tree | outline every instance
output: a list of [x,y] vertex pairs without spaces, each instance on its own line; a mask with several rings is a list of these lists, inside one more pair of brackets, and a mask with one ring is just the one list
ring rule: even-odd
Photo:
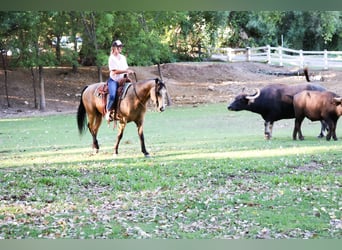
[[[341,12],[335,11],[262,11],[260,12],[252,12],[245,27],[248,35],[251,38],[249,42],[258,45],[262,45],[269,44],[274,46],[281,45],[280,38],[284,36],[284,46],[296,49],[313,50],[321,50],[329,48],[338,50],[338,40],[341,39]],[[332,43],[335,38],[334,44]]]
[[178,55],[182,54],[186,55],[184,59],[194,57],[194,53],[201,52],[199,49],[203,47],[214,47],[218,43],[219,37],[219,29],[227,26],[229,12],[223,11],[189,11],[179,22],[175,35],[177,36],[176,44],[174,46],[177,50]]
[[8,39],[14,31],[18,28],[16,23],[13,20],[13,13],[11,12],[0,12],[0,38],[1,36],[0,45],[0,49],[2,65],[4,70],[4,84],[7,107],[8,107],[12,106],[10,104],[8,90],[8,74],[7,70],[8,64],[8,57],[7,55],[10,50],[10,39]]
[[[18,28],[16,30],[11,36],[11,44],[14,49],[14,57],[16,57],[20,60],[17,60],[15,66],[28,68],[33,72],[33,68],[38,68],[38,77],[40,85],[40,110],[44,111],[46,107],[44,86],[43,67],[48,66],[55,65],[56,62],[46,40],[48,36],[48,28],[50,25],[49,12],[34,12],[28,11],[26,12],[16,12],[13,17],[12,21],[18,24]],[[33,75],[33,88],[35,103],[35,108],[39,107],[36,102],[36,91],[35,78]]]
[[171,51],[169,45],[164,42],[165,38],[163,37],[164,31],[163,27],[167,21],[168,24],[172,23],[172,19],[168,12],[129,12],[129,18],[121,13],[117,13],[115,18],[114,35],[113,39],[122,39],[125,44],[125,48],[124,52],[127,56],[129,65],[149,65],[164,62],[170,62],[172,59]]
[[108,56],[106,51],[109,51],[109,47],[103,49],[103,43],[106,43],[111,34],[110,30],[113,24],[113,14],[107,13],[109,12],[101,13],[96,12],[81,12],[81,20],[83,24],[84,28],[84,45],[82,48],[83,56],[87,58],[91,58],[95,63],[98,69],[99,80],[102,81],[102,66],[108,62]]

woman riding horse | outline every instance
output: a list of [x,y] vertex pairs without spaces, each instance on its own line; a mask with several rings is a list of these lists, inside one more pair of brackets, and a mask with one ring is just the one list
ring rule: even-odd
[[[156,104],[157,111],[161,112],[165,110],[166,105],[170,105],[170,99],[165,84],[159,79],[157,78],[133,83],[128,89],[124,98],[119,102],[115,119],[119,121],[117,138],[114,150],[114,154],[117,155],[120,141],[122,138],[126,124],[133,121],[137,125],[141,146],[141,150],[146,157],[150,156],[145,147],[143,128],[144,118],[147,109],[146,105],[148,100],[151,99]],[[87,126],[93,138],[93,143],[92,147],[98,152],[99,146],[97,139],[98,130],[101,124],[102,118],[105,115],[104,110],[105,104],[99,95],[96,94],[99,88],[106,83],[94,83],[84,88],[81,95],[81,98],[77,113],[77,121],[80,134],[84,131],[86,124],[86,113],[88,120]]]
[[121,54],[121,49],[122,51],[123,46],[122,42],[119,40],[115,40],[112,44],[111,52],[108,61],[108,63],[110,74],[108,81],[108,89],[109,93],[107,105],[106,110],[107,108],[107,112],[105,116],[105,117],[108,122],[112,121],[113,119],[111,116],[113,112],[112,111],[116,96],[116,94],[118,86],[118,81],[125,76],[123,75],[126,74],[134,73],[132,70],[128,69],[128,66],[127,61],[125,56]]

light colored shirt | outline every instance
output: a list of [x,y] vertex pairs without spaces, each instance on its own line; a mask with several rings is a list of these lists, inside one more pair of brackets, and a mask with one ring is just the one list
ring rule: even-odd
[[113,54],[112,53],[109,57],[108,62],[110,72],[110,76],[113,80],[118,81],[119,79],[124,77],[124,74],[116,74],[111,70],[127,70],[128,68],[128,66],[126,58],[124,55],[120,54],[117,56],[116,56]]

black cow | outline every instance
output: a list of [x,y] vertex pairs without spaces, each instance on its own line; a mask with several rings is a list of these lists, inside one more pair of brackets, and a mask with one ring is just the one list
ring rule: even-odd
[[[272,136],[272,128],[274,122],[283,119],[289,119],[295,117],[293,105],[293,96],[298,93],[305,90],[322,91],[326,90],[322,86],[318,85],[310,84],[288,85],[280,84],[273,84],[265,87],[260,90],[258,89],[254,95],[250,95],[243,93],[237,96],[233,102],[227,106],[228,110],[235,111],[247,110],[256,113],[260,114],[263,118],[265,122],[265,138],[269,140]],[[322,130],[318,137],[323,137],[324,135],[325,126],[322,122]]]
[[337,140],[336,132],[336,128],[337,122],[339,118],[342,114],[342,109],[341,98],[335,93],[328,91],[321,92],[313,91],[302,91],[294,96],[293,100],[293,104],[295,113],[295,124],[293,134],[293,139],[296,140],[297,134],[299,139],[303,140],[304,138],[302,134],[301,127],[302,122],[305,117],[309,118],[311,121],[324,120],[329,127],[329,131],[326,137],[327,140],[330,140],[332,135],[334,140]]

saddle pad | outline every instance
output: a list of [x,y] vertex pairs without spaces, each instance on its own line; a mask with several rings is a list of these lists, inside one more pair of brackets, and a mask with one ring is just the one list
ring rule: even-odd
[[128,89],[132,84],[131,82],[126,82],[123,88],[122,94],[121,94],[120,98],[121,100],[124,99],[127,93]]

